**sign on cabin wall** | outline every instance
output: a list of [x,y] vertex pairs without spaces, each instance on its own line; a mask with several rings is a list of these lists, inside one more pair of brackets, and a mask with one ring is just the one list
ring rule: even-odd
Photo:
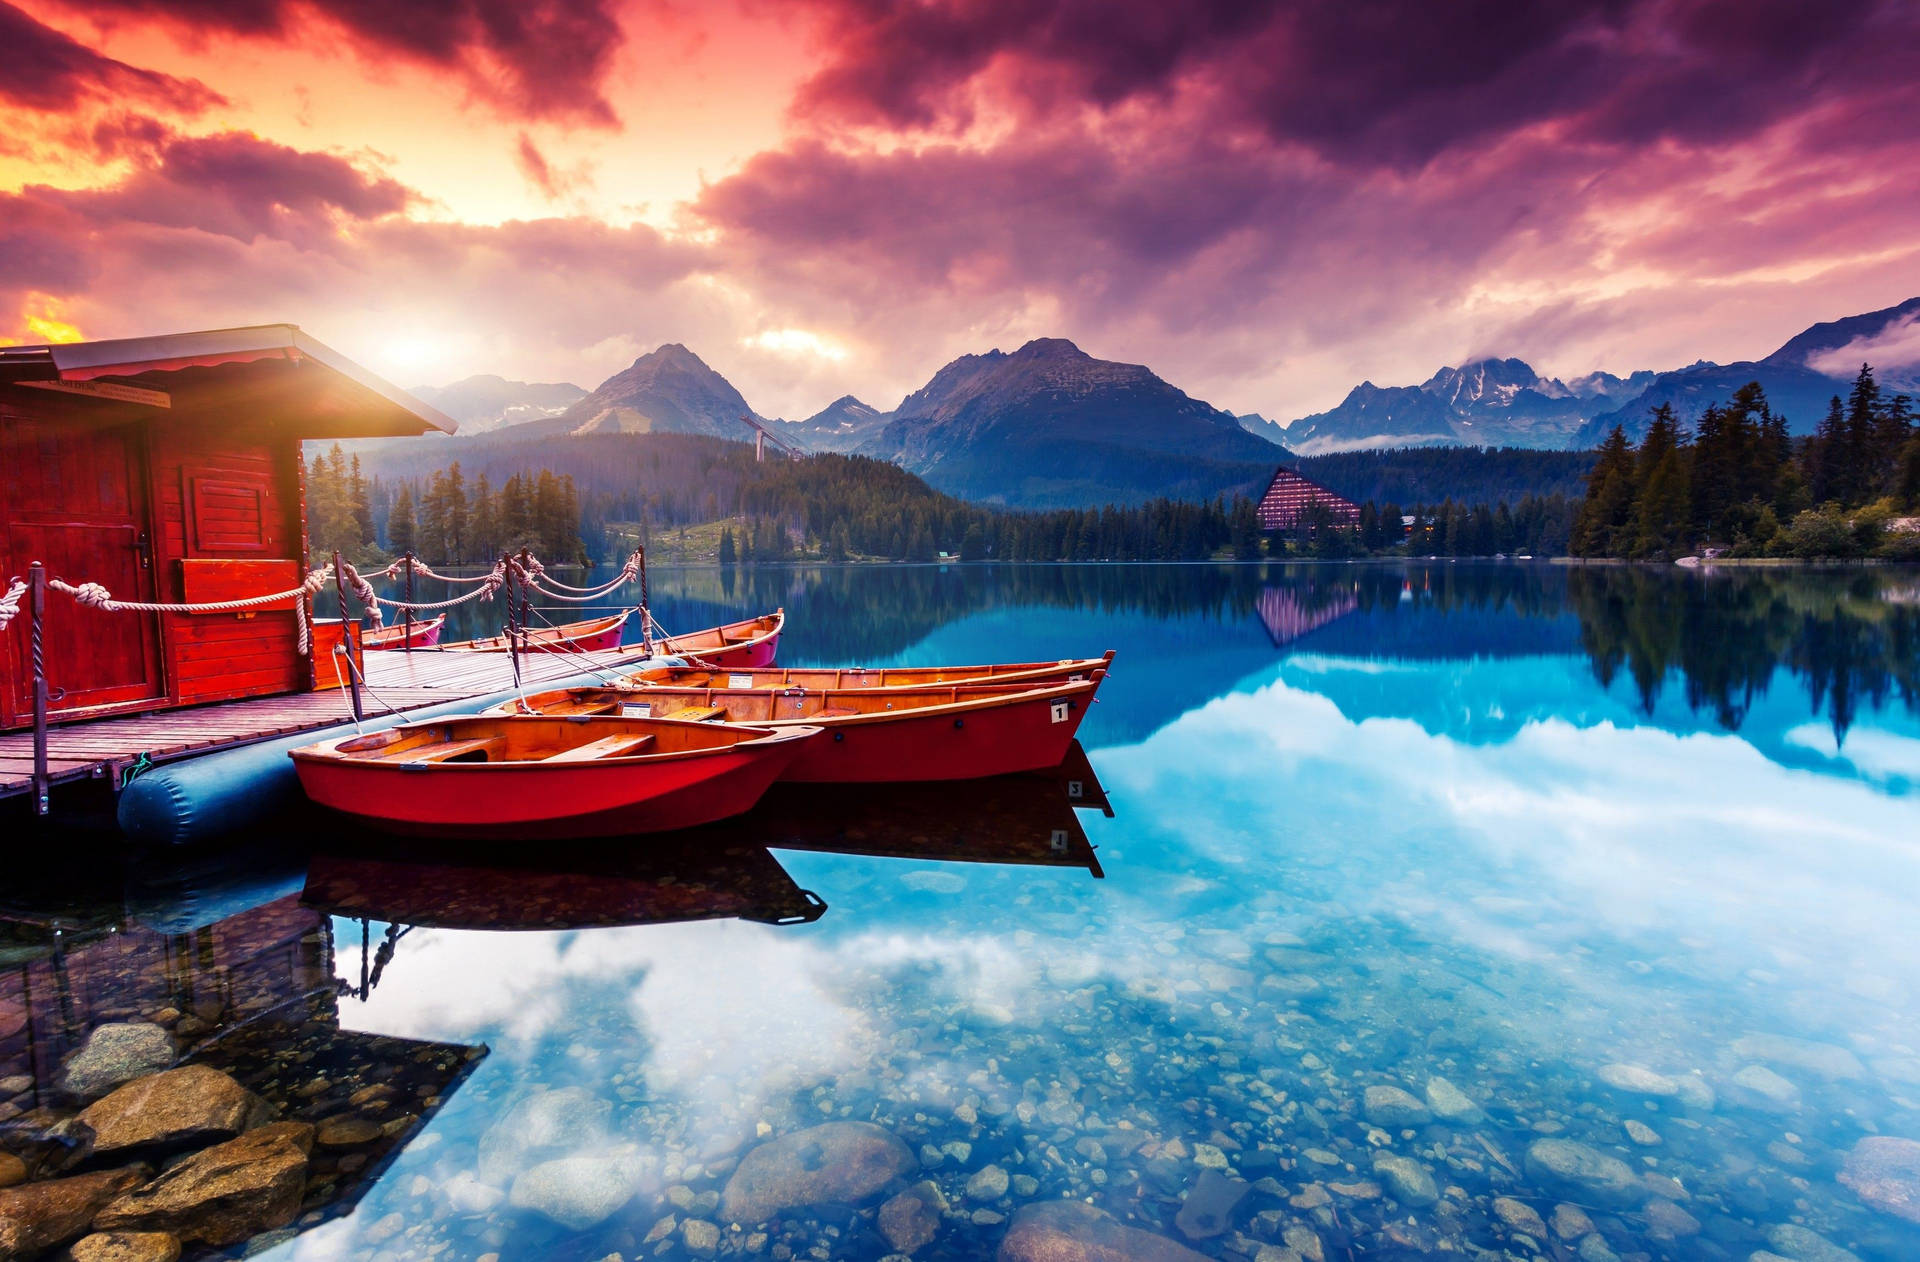
[[116,401],[134,403],[161,408],[171,408],[171,395],[167,392],[100,381],[21,381],[14,383],[20,386]]

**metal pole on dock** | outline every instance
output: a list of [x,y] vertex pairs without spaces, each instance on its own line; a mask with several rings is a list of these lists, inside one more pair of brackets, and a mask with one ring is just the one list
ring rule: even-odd
[[[340,605],[341,640],[334,651],[347,657],[344,672],[349,692],[351,710],[356,723],[364,718],[356,669],[352,659],[352,643],[349,624],[347,596],[340,552],[336,549],[332,555],[334,574]],[[340,664],[336,662],[336,671],[342,670]]]
[[404,592],[407,603],[404,616],[403,651],[410,656],[412,644],[414,611],[412,605],[414,598],[414,554],[411,548],[405,551],[406,569]]
[[501,562],[506,571],[508,596],[507,601],[506,632],[509,650],[510,663],[516,691],[521,688],[520,651],[520,638],[517,615],[518,599],[518,579],[511,552],[502,555]]
[[49,696],[44,659],[44,636],[46,577],[44,563],[35,560],[29,567],[33,725],[33,762],[32,783],[36,813],[43,817],[49,814],[50,778],[47,747]]

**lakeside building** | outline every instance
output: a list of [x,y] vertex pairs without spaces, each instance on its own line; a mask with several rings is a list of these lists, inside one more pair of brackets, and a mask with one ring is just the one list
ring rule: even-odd
[[1323,505],[1328,523],[1337,526],[1350,526],[1358,524],[1360,511],[1357,505],[1286,466],[1279,466],[1256,507],[1261,529],[1268,532],[1294,529],[1311,506]]

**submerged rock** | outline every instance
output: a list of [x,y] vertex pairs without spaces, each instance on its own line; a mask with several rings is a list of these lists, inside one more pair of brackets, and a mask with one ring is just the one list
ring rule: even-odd
[[611,1109],[610,1103],[577,1086],[535,1093],[521,1098],[484,1133],[479,1145],[478,1168],[481,1179],[503,1187],[521,1173],[547,1161],[605,1147],[608,1141],[607,1127]]
[[1204,1170],[1188,1193],[1176,1218],[1176,1226],[1188,1239],[1199,1240],[1223,1234],[1231,1227],[1233,1211],[1251,1190],[1248,1183],[1213,1170]]
[[127,1150],[179,1148],[232,1138],[265,1115],[265,1104],[226,1073],[203,1065],[190,1065],[142,1077],[119,1087],[81,1112],[78,1120],[93,1131],[93,1150],[97,1155]]
[[1910,1139],[1880,1136],[1861,1139],[1848,1154],[1838,1179],[1869,1206],[1912,1222],[1920,1223],[1920,1142]]
[[1589,1199],[1609,1207],[1629,1208],[1646,1199],[1648,1191],[1634,1171],[1622,1161],[1576,1141],[1552,1138],[1534,1141],[1527,1151],[1525,1164],[1528,1177],[1551,1187],[1577,1192],[1581,1199]]
[[605,1221],[635,1197],[644,1171],[636,1153],[628,1153],[577,1155],[541,1162],[514,1178],[508,1198],[514,1208],[537,1213],[573,1231],[583,1231]]
[[1363,1112],[1368,1121],[1385,1128],[1394,1129],[1423,1125],[1430,1121],[1432,1116],[1427,1106],[1407,1091],[1394,1086],[1370,1086],[1364,1091]]
[[169,1232],[103,1232],[89,1235],[75,1242],[67,1252],[72,1262],[177,1262],[182,1252],[182,1242]]
[[992,1202],[1003,1198],[1007,1193],[1009,1185],[1009,1174],[998,1164],[990,1164],[970,1177],[966,1185],[966,1194],[969,1199],[982,1202]]
[[1795,1068],[1829,1080],[1851,1080],[1865,1077],[1865,1068],[1853,1052],[1837,1045],[1778,1035],[1754,1034],[1735,1040],[1731,1049],[1738,1058]]
[[1493,1212],[1510,1230],[1528,1235],[1539,1241],[1546,1241],[1547,1226],[1536,1210],[1524,1202],[1510,1197],[1498,1197],[1492,1203]]
[[1597,1077],[1607,1086],[1626,1093],[1657,1098],[1668,1098],[1678,1096],[1680,1089],[1678,1082],[1674,1079],[1639,1065],[1620,1063],[1604,1064],[1597,1072]]
[[0,1191],[0,1258],[30,1257],[85,1233],[100,1209],[129,1188],[143,1182],[150,1172],[142,1166],[19,1185]]
[[1756,1064],[1744,1067],[1732,1076],[1731,1083],[1738,1090],[1743,1101],[1764,1111],[1785,1113],[1799,1109],[1800,1093],[1797,1086],[1765,1066]]
[[70,1095],[89,1102],[132,1080],[168,1069],[174,1064],[177,1052],[171,1037],[164,1028],[145,1022],[103,1024],[90,1033],[81,1049],[66,1063],[61,1087]]
[[143,1186],[120,1197],[102,1211],[93,1224],[101,1231],[170,1232],[185,1240],[226,1246],[290,1223],[299,1211],[314,1128],[306,1123],[284,1122],[264,1126],[185,1158]]
[[1394,1199],[1410,1207],[1421,1208],[1435,1204],[1439,1199],[1439,1191],[1431,1174],[1424,1165],[1410,1158],[1377,1150],[1373,1155],[1373,1172]]
[[1427,1104],[1434,1116],[1445,1121],[1470,1124],[1485,1120],[1485,1112],[1480,1106],[1446,1078],[1435,1076],[1429,1080],[1425,1090]]
[[911,1255],[932,1241],[938,1233],[942,1213],[948,1208],[945,1198],[931,1181],[924,1181],[888,1200],[881,1206],[878,1216],[879,1231],[897,1253]]
[[725,1187],[722,1210],[728,1220],[745,1224],[760,1222],[785,1209],[828,1201],[858,1203],[876,1194],[891,1180],[915,1169],[915,1158],[905,1144],[890,1131],[872,1123],[845,1121],[822,1124],[760,1145],[745,1156]]
[[1206,1262],[1205,1256],[1162,1236],[1126,1225],[1104,1211],[1080,1201],[1057,1201],[1024,1207],[1015,1217],[997,1252],[998,1262]]
[[1860,1257],[1851,1251],[1834,1244],[1818,1233],[1797,1224],[1779,1224],[1766,1231],[1766,1239],[1769,1247],[1795,1262],[1861,1262]]

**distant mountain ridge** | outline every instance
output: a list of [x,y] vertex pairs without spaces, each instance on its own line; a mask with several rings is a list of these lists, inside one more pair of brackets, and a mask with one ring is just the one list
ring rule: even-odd
[[1269,475],[1283,451],[1242,429],[1236,416],[1186,395],[1141,365],[1096,359],[1065,338],[1031,340],[1015,351],[962,356],[945,366],[876,425],[866,421],[867,435],[853,450],[900,464],[939,489],[965,498],[1028,508],[1138,501],[1160,495],[1210,496],[1226,489],[1245,489]]
[[560,415],[516,427],[522,435],[671,432],[700,434],[741,441],[751,438],[752,430],[740,420],[744,414],[760,419],[733,385],[682,344],[668,343],[641,357],[568,406]]
[[1811,433],[1834,394],[1845,394],[1861,362],[1872,362],[1883,384],[1895,390],[1920,386],[1920,297],[1894,306],[1811,326],[1762,359],[1722,365],[1703,360],[1668,372],[1636,371],[1624,378],[1600,371],[1567,380],[1540,377],[1524,360],[1488,357],[1440,370],[1419,386],[1378,386],[1368,380],[1353,388],[1338,407],[1279,426],[1258,416],[1242,426],[1307,455],[1382,447],[1464,445],[1568,449],[1596,448],[1616,424],[1635,440],[1644,434],[1652,408],[1665,403],[1687,424],[1750,381],[1759,380],[1776,412],[1786,415],[1795,434]]
[[783,437],[794,436],[806,449],[818,451],[852,452],[884,426],[890,416],[850,395],[845,395],[804,421],[792,423],[780,431]]
[[460,422],[460,433],[475,434],[559,415],[589,392],[572,383],[532,383],[508,380],[494,374],[478,374],[442,387],[415,387],[409,392]]
[[1562,448],[1590,417],[1651,386],[1655,373],[1637,372],[1624,379],[1601,371],[1568,381],[1541,377],[1525,361],[1515,358],[1485,358],[1441,369],[1419,386],[1380,387],[1368,380],[1353,389],[1336,409],[1299,419],[1278,432],[1285,443],[1306,455],[1377,447],[1449,445],[1506,446],[1551,449]]
[[1645,434],[1651,409],[1662,403],[1671,405],[1682,422],[1691,423],[1711,404],[1725,402],[1733,392],[1750,381],[1760,381],[1774,412],[1785,416],[1794,435],[1813,433],[1835,394],[1845,397],[1861,364],[1872,363],[1884,388],[1910,391],[1920,386],[1920,296],[1892,307],[1813,325],[1760,360],[1721,365],[1703,361],[1674,372],[1661,374],[1626,405],[1594,416],[1573,435],[1572,445],[1597,447],[1616,424],[1635,441]]

